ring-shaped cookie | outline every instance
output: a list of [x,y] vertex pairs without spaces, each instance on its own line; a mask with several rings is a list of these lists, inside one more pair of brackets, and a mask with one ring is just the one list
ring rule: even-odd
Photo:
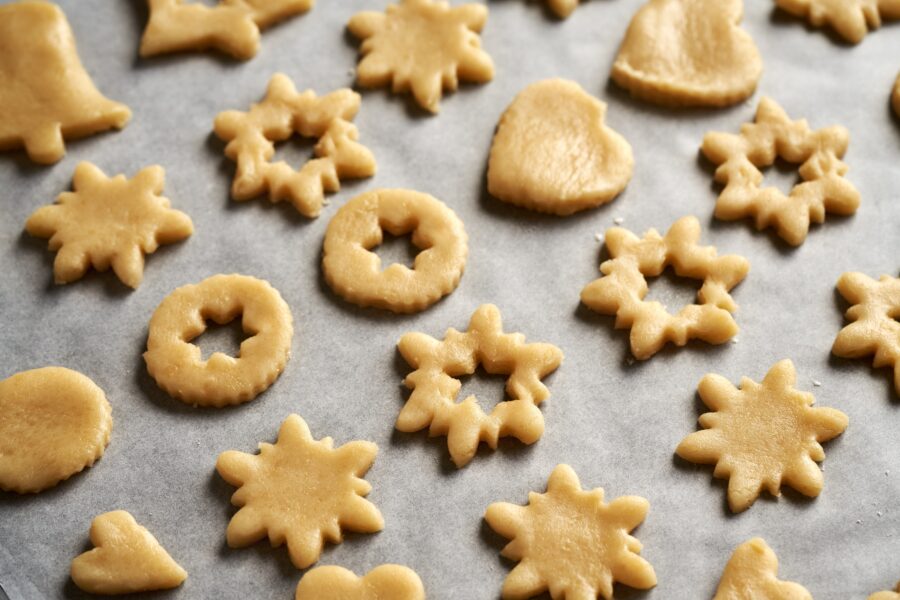
[[[263,280],[248,276],[232,274],[213,276],[198,283],[177,288],[160,303],[150,320],[147,347],[144,357],[149,372],[159,386],[173,397],[196,406],[220,407],[249,401],[270,386],[280,374],[289,359],[293,329],[290,309],[276,289]],[[243,331],[250,336],[241,343],[238,358],[217,352],[203,361],[200,348],[190,342],[205,331],[207,318],[222,325],[241,315]]]
[[[442,202],[427,194],[405,189],[380,189],[357,196],[341,208],[330,222],[325,236],[323,266],[325,279],[333,290],[348,301],[364,307],[372,306],[400,313],[417,312],[426,308],[455,289],[463,273],[468,252],[467,237],[463,224],[453,211]],[[413,269],[395,262],[382,270],[381,259],[371,249],[381,244],[384,230],[396,236],[411,233],[412,243],[421,250],[415,259]]]

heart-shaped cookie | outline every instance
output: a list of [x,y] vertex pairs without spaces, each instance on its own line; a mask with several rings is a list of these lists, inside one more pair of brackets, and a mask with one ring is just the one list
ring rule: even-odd
[[417,574],[407,567],[393,564],[384,564],[373,569],[363,577],[357,577],[353,572],[338,566],[325,566],[314,568],[305,574],[296,588],[295,600],[425,600],[425,592],[421,581]]
[[707,106],[720,107],[734,104],[752,95],[762,72],[762,62],[756,46],[749,34],[739,27],[743,11],[743,0],[650,0],[634,16],[627,30],[612,69],[612,79],[619,85],[629,90],[634,97],[658,104],[672,106]]
[[587,93],[575,82],[559,79],[549,79],[532,84],[519,93],[502,116],[492,144],[487,175],[489,192],[494,196],[509,203],[541,212],[566,215],[610,201],[624,189],[632,175],[634,162],[630,145],[622,136],[604,124],[606,105]]
[[76,557],[71,563],[71,578],[80,589],[93,594],[118,594],[167,589],[179,586],[187,577],[186,571],[175,562],[149,531],[137,523],[130,513],[119,510],[99,515],[93,520],[90,531],[90,539],[95,548]]

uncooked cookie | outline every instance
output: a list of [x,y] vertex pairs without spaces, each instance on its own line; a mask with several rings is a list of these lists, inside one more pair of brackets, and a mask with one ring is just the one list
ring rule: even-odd
[[489,193],[509,203],[542,212],[566,215],[610,201],[620,193],[631,179],[634,162],[630,145],[622,136],[604,124],[606,104],[589,95],[575,82],[559,79],[549,79],[532,84],[519,93],[502,116],[491,148],[487,177]]
[[417,574],[407,567],[401,565],[387,564],[376,567],[362,577],[357,577],[353,572],[338,566],[326,566],[314,568],[306,573],[297,586],[295,600],[425,600],[425,593],[423,585]]
[[779,496],[781,484],[788,485],[806,496],[815,497],[821,492],[824,482],[822,471],[815,461],[822,461],[826,457],[820,443],[835,438],[847,428],[848,417],[837,409],[813,407],[814,399],[812,394],[795,390],[796,372],[791,360],[783,360],[772,366],[760,385],[745,376],[737,389],[726,379],[718,375],[708,374],[701,380],[698,390],[701,399],[712,412],[701,415],[699,422],[704,429],[689,435],[677,446],[676,453],[684,459],[700,464],[715,464],[714,477],[728,479],[728,503],[733,512],[743,511],[752,505],[764,487],[774,496]]
[[54,4],[37,0],[25,0],[0,6],[0,151],[24,147],[30,159],[37,163],[50,164],[59,161],[65,154],[64,138],[75,139],[113,128],[122,128],[132,116],[126,105],[106,99],[96,88],[79,60],[73,34],[64,13]]
[[90,531],[90,539],[95,548],[76,557],[71,563],[71,578],[81,590],[93,594],[112,595],[168,589],[178,587],[187,577],[187,572],[173,560],[149,531],[137,523],[131,514],[122,510],[100,514],[93,520]]
[[753,94],[762,72],[762,61],[753,39],[739,26],[743,11],[743,0],[651,0],[633,16],[612,69],[611,78],[619,85],[629,90],[634,97],[661,105],[722,107],[737,103]]
[[876,29],[881,26],[882,20],[891,20],[900,19],[900,0],[775,0],[775,4],[780,8],[799,17],[805,18],[815,27],[829,26],[847,41],[855,44],[862,41],[869,29]]
[[112,425],[111,408],[102,390],[87,377],[75,371],[60,367],[45,367],[18,373],[0,382],[0,490],[22,493],[38,492],[51,487],[90,466],[102,456],[109,441]]
[[653,567],[639,555],[643,545],[629,533],[644,520],[649,509],[648,500],[637,496],[622,496],[606,504],[602,488],[583,491],[576,473],[567,465],[557,465],[550,477],[545,494],[529,493],[527,506],[521,506],[502,502],[490,504],[484,518],[493,530],[512,541],[501,551],[502,556],[519,563],[506,578],[502,592],[503,600],[519,600],[535,596],[549,590],[552,600],[594,599],[599,595],[606,600],[612,599],[615,581],[640,590],[652,588],[657,582]]
[[778,567],[778,560],[775,554],[762,538],[754,538],[737,547],[724,569],[714,600],[813,600],[810,594],[802,585],[777,579]]
[[342,542],[342,530],[371,534],[384,528],[383,518],[377,508],[364,498],[372,488],[362,477],[372,465],[378,449],[374,442],[354,441],[334,449],[331,437],[314,440],[306,423],[297,415],[291,415],[282,423],[276,444],[259,443],[259,454],[253,455],[235,451],[224,452],[218,457],[216,469],[225,481],[239,488],[232,496],[231,503],[241,508],[232,518],[227,529],[228,545],[235,548],[248,546],[268,536],[272,546],[280,546],[286,542],[291,561],[300,570],[318,561],[325,540],[334,543]]
[[895,81],[892,93],[891,99],[893,110],[897,117],[900,117],[900,73]]
[[477,83],[489,82],[494,76],[494,65],[489,55],[482,50],[478,34],[485,25],[488,14],[487,7],[481,4],[462,4],[451,8],[447,2],[431,0],[400,0],[400,4],[390,4],[384,13],[368,11],[355,14],[348,23],[348,28],[353,35],[361,40],[361,59],[357,68],[357,80],[360,85],[370,88],[391,85],[393,93],[411,91],[420,106],[433,113],[437,113],[443,89],[456,90],[459,80]]
[[874,593],[869,596],[867,600],[900,600],[900,582],[898,582],[896,587],[896,591],[883,591]]
[[546,0],[549,7],[559,18],[564,19],[568,17],[575,9],[580,1],[578,0]]

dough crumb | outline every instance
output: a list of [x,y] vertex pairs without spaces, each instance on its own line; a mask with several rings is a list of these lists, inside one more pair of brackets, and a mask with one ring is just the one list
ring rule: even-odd
[[613,219],[614,224],[619,225],[623,224],[624,222],[624,218],[622,217],[617,217]]

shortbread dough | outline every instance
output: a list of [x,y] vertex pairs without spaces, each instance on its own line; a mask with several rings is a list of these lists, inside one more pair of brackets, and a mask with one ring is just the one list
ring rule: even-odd
[[845,40],[855,44],[861,42],[870,29],[874,30],[880,27],[883,20],[893,20],[900,19],[900,0],[775,0],[775,4],[780,8],[801,18],[805,18],[815,27],[829,26]]
[[548,0],[548,6],[559,18],[564,19],[568,17],[576,8],[580,0]]
[[549,79],[532,84],[519,93],[501,118],[491,149],[487,176],[489,193],[509,203],[542,212],[566,215],[610,201],[620,193],[631,179],[634,163],[631,147],[623,137],[604,124],[606,104],[586,93],[577,83],[561,79]]
[[[365,307],[372,306],[400,313],[417,312],[423,310],[454,290],[462,277],[468,252],[467,237],[463,224],[453,211],[442,202],[427,194],[404,189],[378,189],[355,197],[338,210],[327,228],[323,248],[323,267],[325,279],[334,292],[350,302]],[[410,234],[414,245],[420,249],[412,269],[402,264],[382,265],[380,257],[372,250],[382,242],[384,230],[395,236]]]
[[81,590],[93,594],[112,595],[168,589],[178,587],[187,577],[187,572],[173,560],[149,531],[137,523],[131,514],[121,509],[99,515],[93,520],[90,531],[90,539],[95,548],[76,557],[71,563],[71,578]]
[[[480,441],[496,449],[499,437],[512,436],[527,444],[535,443],[544,432],[544,418],[537,406],[549,397],[549,389],[540,381],[559,366],[563,358],[563,352],[554,345],[545,343],[525,343],[525,335],[503,333],[500,313],[495,305],[481,305],[472,317],[467,332],[448,329],[442,342],[422,333],[407,333],[399,340],[398,349],[408,364],[415,369],[403,381],[412,391],[396,422],[397,430],[412,432],[429,427],[430,436],[447,435],[451,458],[458,468],[464,466],[474,457]],[[480,364],[488,373],[510,375],[505,386],[509,399],[496,404],[490,414],[485,414],[476,397],[470,396],[457,404],[456,398],[461,388],[460,375],[472,375]]]
[[401,565],[385,564],[375,568],[362,577],[357,577],[353,572],[338,566],[326,566],[314,568],[306,573],[297,586],[295,600],[425,600],[425,593],[423,585],[417,574],[407,567]]
[[259,443],[259,454],[253,455],[237,451],[228,451],[220,454],[215,468],[226,482],[239,488],[231,497],[232,504],[241,508],[232,518],[227,529],[228,545],[235,548],[248,546],[268,536],[273,547],[286,543],[291,562],[299,569],[307,568],[318,560],[325,540],[334,543],[342,542],[342,530],[371,534],[383,529],[383,519],[377,508],[364,498],[372,488],[362,477],[371,467],[378,449],[374,442],[354,441],[334,449],[331,437],[314,440],[306,423],[297,415],[289,415],[282,424],[275,444]]
[[393,93],[410,91],[420,106],[433,113],[438,112],[443,89],[456,90],[459,80],[477,83],[484,83],[494,78],[494,65],[489,55],[482,50],[478,34],[487,22],[488,10],[485,5],[472,3],[457,5],[451,8],[447,2],[437,0],[400,0],[399,4],[390,4],[384,13],[368,11],[355,14],[348,23],[348,28],[353,35],[361,40],[361,59],[357,68],[357,80],[360,85],[370,88],[391,85]]
[[883,591],[874,593],[869,596],[867,600],[900,600],[900,583],[899,581],[895,589],[897,591]]
[[59,161],[65,154],[64,138],[75,139],[113,128],[123,128],[132,115],[127,106],[107,99],[98,91],[79,60],[73,34],[64,13],[55,4],[38,0],[23,0],[0,6],[0,151],[24,147],[30,159],[37,163],[50,164]]
[[820,443],[835,438],[845,430],[848,424],[848,417],[837,409],[813,407],[814,399],[812,394],[794,389],[797,374],[791,360],[783,360],[772,366],[760,385],[745,376],[737,389],[728,380],[718,375],[708,374],[701,380],[698,390],[701,400],[713,411],[702,415],[698,421],[704,429],[689,435],[677,446],[676,453],[683,458],[696,463],[715,464],[714,477],[728,479],[728,503],[733,512],[743,511],[752,505],[764,487],[774,496],[779,496],[782,483],[809,497],[818,497],[824,483],[822,471],[815,461],[822,461],[826,457]]
[[743,13],[743,0],[650,0],[634,16],[627,30],[612,69],[611,78],[635,97],[661,105],[722,107],[737,103],[753,94],[762,73],[762,60],[755,44],[749,34],[739,27]]
[[639,590],[653,588],[657,582],[653,567],[639,555],[643,545],[629,533],[644,520],[649,509],[649,501],[639,496],[622,496],[606,504],[602,488],[583,492],[577,474],[568,465],[562,464],[555,468],[549,479],[546,494],[529,493],[527,506],[521,506],[502,502],[491,504],[485,514],[485,520],[499,535],[512,540],[501,552],[502,556],[519,563],[506,578],[502,592],[503,600],[518,600],[535,596],[549,590],[552,600],[592,599],[599,596],[607,600],[613,598],[613,586],[616,581]]
[[[173,397],[196,406],[222,407],[251,400],[268,388],[280,375],[290,356],[293,329],[290,309],[277,290],[265,281],[248,276],[233,274],[213,276],[198,283],[177,288],[160,303],[150,320],[147,347],[144,357],[149,372],[160,387]],[[240,316],[244,333],[250,336],[241,343],[238,357],[232,357],[217,351],[203,361],[200,348],[190,342],[206,330],[206,321],[211,320],[219,324],[225,324]]]
[[810,594],[802,585],[777,579],[778,567],[778,560],[775,554],[762,538],[753,538],[737,547],[724,569],[714,600],[813,600]]
[[51,487],[90,466],[102,456],[109,441],[112,427],[111,408],[102,390],[87,377],[75,371],[60,367],[45,367],[17,373],[0,382],[0,490],[27,493],[39,492]]

